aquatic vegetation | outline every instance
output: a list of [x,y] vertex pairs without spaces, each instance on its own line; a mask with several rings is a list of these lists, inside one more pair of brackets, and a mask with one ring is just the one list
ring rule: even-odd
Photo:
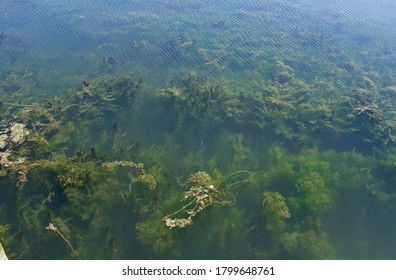
[[[18,196],[18,203],[9,204],[0,211],[15,212],[13,222],[0,215],[3,224],[9,224],[5,246],[18,253],[8,254],[14,258],[33,258],[33,251],[45,244],[52,244],[47,251],[38,250],[44,259],[52,255],[67,258],[126,258],[144,256],[158,258],[184,258],[187,251],[192,249],[198,256],[207,257],[190,239],[197,240],[206,232],[208,246],[216,246],[219,251],[215,252],[207,248],[213,258],[239,258],[239,253],[248,258],[335,258],[337,254],[324,227],[323,217],[337,214],[337,205],[345,203],[342,198],[344,194],[370,190],[374,201],[391,201],[393,193],[391,189],[393,161],[376,162],[369,156],[356,152],[325,150],[325,143],[331,142],[331,148],[344,138],[355,137],[360,133],[358,128],[348,132],[348,126],[359,124],[365,130],[364,122],[378,130],[383,124],[375,120],[386,116],[340,101],[342,107],[337,109],[331,103],[339,99],[318,100],[312,92],[316,86],[332,90],[328,84],[307,85],[294,78],[286,82],[268,82],[259,92],[231,93],[227,87],[204,84],[197,77],[186,80],[180,85],[158,90],[151,96],[142,98],[142,82],[124,76],[105,80],[83,80],[82,88],[62,99],[46,100],[46,104],[20,107],[15,111],[18,121],[2,127],[1,184],[19,187],[14,189],[8,187],[4,198]],[[50,223],[55,224],[61,238],[55,239],[41,231]],[[128,253],[122,249],[124,245],[140,247],[141,252]],[[160,115],[167,113],[155,130],[144,129],[154,125]],[[354,115],[344,120],[340,120],[343,110]],[[164,135],[162,142],[152,140],[150,135]],[[233,249],[229,246],[236,240],[243,246]],[[376,135],[370,126],[367,138]],[[145,115],[145,108],[150,108],[154,114]],[[196,143],[194,148],[183,144],[187,142]],[[25,233],[18,238],[16,228]],[[320,148],[311,148],[318,140]],[[334,135],[329,139],[325,138],[331,131]],[[386,148],[392,148],[390,139]],[[125,230],[129,231],[129,237],[125,237]]]
[[[166,226],[171,229],[177,227],[182,228],[187,227],[192,225],[192,218],[211,205],[224,206],[228,206],[235,203],[235,198],[232,193],[228,190],[229,186],[226,186],[224,180],[216,184],[206,172],[200,171],[190,176],[190,177],[187,181],[182,184],[182,188],[188,189],[183,196],[183,200],[187,202],[183,207],[176,211],[165,216],[164,219]],[[186,218],[173,218],[180,213],[188,214]],[[244,183],[241,180],[238,184]],[[236,182],[233,183],[235,186]]]
[[[276,259],[395,258],[393,236],[396,232],[394,219],[396,191],[395,162],[396,127],[394,57],[394,36],[386,17],[359,21],[354,13],[341,13],[328,3],[299,3],[288,1],[267,1],[263,3],[192,1],[149,1],[135,4],[131,13],[128,1],[106,1],[106,12],[92,16],[94,1],[57,6],[37,3],[39,16],[48,17],[62,33],[61,37],[50,29],[36,37],[29,28],[23,29],[6,13],[7,30],[0,30],[0,190],[0,241],[11,259]],[[64,11],[61,22],[47,15],[55,9]],[[23,1],[16,3],[15,15],[27,9]],[[73,44],[79,38],[85,38],[79,46]],[[69,35],[69,24],[77,24]]]
[[156,187],[157,183],[155,179],[152,175],[148,174],[141,174],[143,175],[139,175],[137,178],[133,179],[133,183],[138,185],[143,186],[149,189],[150,190],[154,190]]
[[329,206],[331,202],[330,191],[326,187],[324,179],[316,172],[312,172],[307,174],[302,178],[297,181],[297,195],[302,197],[301,201],[302,205],[300,206],[304,211],[308,211],[312,213],[320,213],[324,210]]
[[74,252],[73,246],[72,246],[70,242],[52,223],[48,223],[50,224],[46,227],[46,231],[47,230],[54,233],[59,235],[66,243],[72,252]]
[[286,233],[281,236],[281,242],[285,250],[291,258],[296,259],[333,259],[337,258],[336,252],[332,246],[328,242],[327,238],[324,233],[316,233],[313,231],[308,231],[306,232],[298,232]]
[[285,199],[280,193],[276,192],[265,192],[263,196],[264,196],[263,201],[263,207],[264,215],[266,222],[266,227],[268,231],[275,233],[283,232],[285,228],[285,220],[290,218],[290,213],[285,201]]
[[161,220],[162,219],[153,219],[145,222],[136,224],[136,230],[137,238],[146,248],[150,248],[150,251],[154,253],[156,257],[177,257],[177,255],[175,256],[175,236],[174,232],[169,230]]

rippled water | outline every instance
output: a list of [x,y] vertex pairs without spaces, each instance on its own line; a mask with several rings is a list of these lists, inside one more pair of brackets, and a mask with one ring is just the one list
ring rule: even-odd
[[227,1],[214,3],[210,1],[144,1],[104,1],[100,4],[96,1],[3,1],[2,8],[1,31],[13,38],[18,47],[12,55],[6,56],[10,67],[15,67],[14,60],[37,71],[50,71],[59,82],[73,75],[99,75],[98,65],[105,58],[113,58],[117,66],[113,71],[135,71],[147,78],[164,83],[188,70],[197,68],[216,78],[231,78],[242,81],[263,77],[271,71],[269,64],[278,59],[289,59],[300,76],[307,79],[325,75],[323,64],[330,68],[347,60],[358,59],[364,64],[364,59],[372,59],[393,46],[394,38],[391,33],[395,23],[393,3],[384,1],[376,2],[374,9],[369,1],[352,1],[349,5],[338,1],[264,1]]
[[[370,79],[375,80],[376,88],[383,89],[396,84],[396,35],[396,3],[388,0],[354,0],[350,1],[332,0],[297,0],[239,1],[179,0],[171,1],[159,0],[131,1],[115,0],[53,1],[2,0],[0,12],[0,74],[4,82],[0,97],[5,100],[8,94],[14,93],[21,89],[28,90],[32,96],[61,96],[84,79],[93,79],[129,73],[144,80],[147,92],[179,83],[192,75],[197,75],[214,84],[225,84],[228,88],[255,91],[266,80],[282,79],[275,74],[276,65],[282,65],[291,71],[295,78],[307,83],[318,81],[332,82],[339,89],[357,88],[360,82],[359,77],[366,75]],[[374,190],[369,187],[372,182],[365,182],[363,167],[356,175],[357,179],[366,184],[364,193],[359,193],[359,202],[354,202],[359,190],[349,189],[323,217],[323,224],[330,244],[337,250],[337,258],[396,258],[396,244],[394,237],[396,232],[395,193],[391,189],[384,205],[384,200],[372,200]],[[216,150],[210,143],[210,137],[206,136],[187,145],[206,153]],[[247,216],[256,210],[249,208],[248,194],[242,194],[239,201]],[[211,258],[208,254],[182,252],[183,257],[200,258]],[[391,183],[395,175],[381,173],[385,170],[372,171],[383,179],[388,176]],[[236,258],[252,257],[241,248]],[[23,84],[16,85],[11,80],[23,75]],[[152,123],[150,130],[161,130]],[[254,229],[255,221],[246,224]],[[362,204],[367,198],[367,204],[362,209]],[[122,258],[129,258],[128,254],[123,253]],[[154,143],[163,141],[155,138]],[[252,244],[242,244],[246,248]]]

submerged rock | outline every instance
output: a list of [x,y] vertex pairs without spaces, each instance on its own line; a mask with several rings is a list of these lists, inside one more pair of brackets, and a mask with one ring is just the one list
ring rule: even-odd
[[19,123],[15,123],[11,125],[10,130],[10,139],[12,143],[13,144],[18,145],[16,144],[21,144],[25,139],[28,134],[29,136],[29,133],[24,124]]
[[8,258],[3,247],[2,246],[1,242],[0,245],[0,260],[8,260]]
[[12,123],[0,131],[0,149],[7,149],[13,146],[18,145],[24,142],[24,141],[29,134],[29,131],[26,129],[24,124],[20,123]]

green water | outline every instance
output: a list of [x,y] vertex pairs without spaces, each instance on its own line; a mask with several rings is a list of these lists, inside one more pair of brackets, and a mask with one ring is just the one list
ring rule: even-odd
[[396,145],[395,7],[392,1],[302,1],[162,1],[31,1],[3,1],[0,9],[0,97],[0,240],[10,259],[394,259],[396,224]]

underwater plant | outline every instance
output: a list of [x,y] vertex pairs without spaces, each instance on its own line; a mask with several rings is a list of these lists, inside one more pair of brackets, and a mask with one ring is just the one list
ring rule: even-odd
[[290,214],[289,209],[286,204],[285,198],[281,194],[277,192],[265,192],[263,195],[263,209],[265,221],[267,230],[274,233],[280,233],[284,231],[285,227],[285,220],[290,218]]
[[[311,83],[301,82],[288,65],[278,62],[279,72],[276,79],[260,83],[248,89],[232,89],[226,85],[212,85],[192,73],[187,80],[150,92],[144,91],[143,82],[128,76],[91,80],[84,78],[78,88],[63,98],[51,98],[31,104],[18,104],[11,100],[0,106],[6,119],[0,129],[0,184],[3,188],[0,198],[0,239],[10,258],[60,258],[64,259],[117,258],[251,258],[338,258],[338,250],[327,224],[329,217],[336,220],[347,203],[356,208],[366,208],[365,201],[371,201],[373,206],[382,203],[382,211],[392,210],[394,171],[392,128],[385,130],[385,124],[391,124],[389,115],[383,112],[379,106],[369,107],[381,102],[365,91],[350,99],[341,98],[333,83],[316,80]],[[356,149],[352,151],[340,146],[341,141],[357,138],[361,133],[376,147],[376,158],[366,152],[375,150],[361,139],[355,143]],[[317,90],[324,94],[334,94],[323,99],[317,96]],[[353,195],[357,199],[352,203],[345,198]],[[207,239],[203,246],[202,235]]]
[[[174,212],[165,216],[164,221],[166,225],[169,229],[176,228],[184,228],[192,225],[192,218],[202,211],[212,205],[217,206],[229,206],[235,204],[235,198],[231,190],[237,186],[246,183],[253,174],[247,171],[240,171],[221,179],[221,181],[215,181],[205,172],[199,171],[189,177],[187,181],[182,184],[182,188],[189,189],[184,192],[183,199],[186,203],[181,208]],[[231,183],[230,185],[226,185],[226,180],[241,173],[245,173],[249,175],[249,177],[236,182]],[[179,218],[175,218],[180,214],[184,214],[187,217]]]

